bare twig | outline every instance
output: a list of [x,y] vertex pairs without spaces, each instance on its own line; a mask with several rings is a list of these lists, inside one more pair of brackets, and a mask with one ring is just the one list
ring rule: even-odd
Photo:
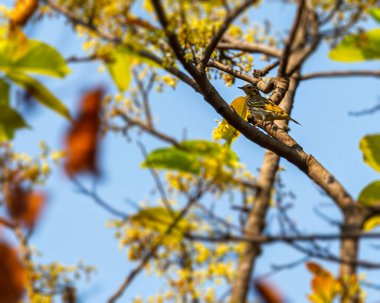
[[367,115],[371,115],[376,113],[380,111],[380,104],[377,104],[377,105],[371,108],[355,112],[350,111],[348,114],[351,116],[358,117],[364,116]]
[[94,202],[111,214],[118,217],[122,218],[124,220],[128,218],[128,215],[125,213],[116,209],[101,198],[99,196],[95,191],[88,190],[81,182],[76,179],[73,179],[73,182],[77,187],[78,192],[92,198]]
[[124,120],[128,125],[132,126],[136,126],[153,136],[174,146],[178,146],[179,142],[173,138],[157,130],[138,120],[130,118],[128,115],[120,110],[116,110],[116,114]]
[[[156,170],[151,167],[148,166],[150,172],[156,184],[156,186],[160,194],[162,202],[170,214],[170,215],[174,217],[174,211],[167,197],[167,193]],[[138,140],[137,144],[139,147],[144,158],[145,159],[147,159],[148,154],[144,145],[139,141]]]
[[143,105],[144,111],[147,121],[147,125],[151,128],[153,128],[153,123],[152,116],[150,108],[148,96],[153,86],[154,81],[156,77],[155,73],[152,74],[149,79],[146,87],[144,87],[144,84],[142,80],[140,80],[136,70],[134,69],[133,68],[132,72],[138,88],[141,94]]
[[172,231],[177,225],[186,215],[190,209],[199,199],[202,195],[203,191],[199,189],[197,193],[188,201],[186,205],[178,215],[174,218],[172,222],[162,234],[157,241],[152,247],[147,255],[143,257],[138,266],[135,267],[126,278],[117,290],[109,299],[107,302],[110,303],[116,302],[116,300],[120,298],[124,292],[136,277],[144,268],[147,263],[153,258],[154,258],[159,248],[164,240]]
[[300,80],[307,80],[319,78],[323,78],[342,77],[356,77],[360,76],[369,77],[380,77],[380,71],[360,70],[351,70],[349,71],[331,71],[319,72],[311,73],[304,75],[300,77]]
[[250,235],[250,231],[246,231],[245,236],[234,235],[230,234],[226,234],[212,237],[208,236],[193,234],[185,235],[190,239],[205,242],[217,243],[222,242],[243,242],[261,244],[286,243],[306,242],[323,241],[339,241],[343,239],[373,239],[380,240],[380,232],[374,232],[370,233],[364,232],[341,233],[321,234],[317,233],[308,235],[279,235],[275,236],[269,235]]

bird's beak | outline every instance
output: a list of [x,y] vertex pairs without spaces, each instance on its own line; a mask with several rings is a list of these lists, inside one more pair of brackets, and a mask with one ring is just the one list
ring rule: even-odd
[[239,89],[243,89],[243,87],[238,87]]

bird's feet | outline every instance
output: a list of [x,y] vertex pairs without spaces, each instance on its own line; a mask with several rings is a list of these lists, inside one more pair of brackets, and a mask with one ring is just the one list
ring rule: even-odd
[[252,125],[257,126],[262,123],[261,122],[260,120],[256,120],[252,115],[249,115],[247,118],[247,122],[252,124]]

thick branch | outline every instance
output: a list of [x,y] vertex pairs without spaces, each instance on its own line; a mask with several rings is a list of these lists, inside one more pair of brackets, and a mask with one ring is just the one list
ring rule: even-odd
[[289,38],[283,51],[279,68],[278,73],[279,76],[285,76],[289,59],[289,58],[294,41],[301,22],[301,16],[302,16],[305,5],[305,0],[301,0],[298,7],[297,13],[292,26],[290,33]]

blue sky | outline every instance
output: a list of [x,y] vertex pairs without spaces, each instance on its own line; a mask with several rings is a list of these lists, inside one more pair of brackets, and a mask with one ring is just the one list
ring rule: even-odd
[[[364,164],[357,144],[363,135],[379,132],[379,114],[360,117],[349,116],[347,111],[356,111],[373,107],[379,100],[379,82],[375,79],[346,78],[342,79],[310,80],[301,84],[296,96],[295,105],[292,115],[302,126],[292,125],[292,135],[307,152],[312,154],[336,176],[355,198],[366,184],[380,178],[372,169]],[[56,168],[47,185],[50,199],[47,211],[32,241],[43,253],[42,262],[58,261],[64,264],[74,264],[81,259],[97,268],[97,273],[90,282],[81,284],[80,293],[84,302],[104,302],[117,288],[134,264],[129,263],[125,251],[119,249],[117,240],[113,236],[113,231],[104,227],[110,216],[90,200],[74,191],[75,187],[64,175],[60,169]],[[135,143],[128,143],[120,136],[109,134],[102,145],[102,167],[105,176],[98,185],[98,193],[118,209],[130,210],[127,199],[137,202],[147,199],[154,184],[148,172],[138,167],[143,158]],[[163,94],[154,93],[151,99],[154,116],[160,130],[178,138],[186,130],[189,138],[211,139],[212,130],[216,125],[215,120],[221,117],[198,95],[181,83],[176,90],[167,89]],[[298,195],[291,213],[300,228],[306,233],[328,231],[333,229],[315,215],[314,209],[318,208],[336,219],[337,213],[334,207],[322,207],[321,204],[332,204],[303,173],[283,159],[280,164],[286,169],[281,175],[287,187]],[[43,107],[27,116],[27,120],[33,127],[33,131],[19,131],[14,142],[16,150],[33,154],[38,154],[38,141],[43,140],[54,149],[62,148],[62,135],[69,126],[68,122]],[[106,86],[111,93],[116,91],[107,74],[98,72],[99,63],[71,64],[72,73],[64,80],[41,78],[46,85],[74,111],[82,91],[100,84]],[[82,54],[80,43],[63,19],[47,21],[28,27],[26,31],[30,37],[46,41],[59,49],[65,57]],[[290,302],[306,302],[306,295],[309,290],[310,276],[303,265],[291,270],[278,273],[270,279]],[[328,47],[324,44],[305,66],[305,72],[346,69],[380,69],[379,61],[348,65],[330,61],[327,57]],[[292,249],[283,245],[271,245],[266,247],[257,264],[257,275],[268,272],[271,264],[283,264],[302,257]],[[270,17],[277,31],[287,28],[293,13],[293,6],[267,1],[267,6],[249,15],[257,21]],[[263,150],[241,136],[234,144],[234,150],[255,175],[262,160]],[[154,294],[159,285],[155,279],[143,275],[137,278],[126,294],[123,302],[129,302],[134,295],[150,293]],[[231,101],[242,93],[235,86],[227,88],[220,83],[215,83],[225,100]],[[363,243],[360,257],[379,261],[378,252]],[[163,144],[144,135],[144,141],[150,150]],[[368,290],[368,302],[375,302],[380,293]],[[367,278],[373,282],[378,281],[378,272],[367,272]],[[334,271],[336,266],[325,263]],[[84,183],[91,184],[87,178]]]

